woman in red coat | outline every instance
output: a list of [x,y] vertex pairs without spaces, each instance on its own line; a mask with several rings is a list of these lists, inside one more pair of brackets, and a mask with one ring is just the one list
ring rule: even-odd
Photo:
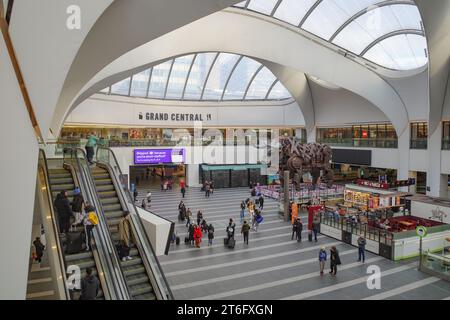
[[197,248],[200,248],[201,239],[203,235],[201,229],[197,224],[194,228],[194,236],[195,244]]

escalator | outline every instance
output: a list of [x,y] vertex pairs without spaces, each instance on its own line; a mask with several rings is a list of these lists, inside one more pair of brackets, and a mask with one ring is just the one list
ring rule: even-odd
[[[119,230],[118,226],[121,219],[124,215],[124,211],[128,210],[121,203],[111,176],[107,169],[97,166],[91,169],[93,179],[99,196],[101,204],[112,240],[116,243],[120,242],[119,234]],[[129,288],[131,297],[137,300],[156,300],[156,296],[145,265],[140,252],[136,246],[130,250],[130,256],[134,259],[125,261],[121,261],[122,268],[125,280]],[[133,233],[133,239],[136,239]]]
[[[57,194],[64,190],[67,191],[69,200],[71,203],[74,195],[75,184],[73,176],[70,170],[63,168],[55,168],[47,170],[48,172],[53,202],[56,198]],[[85,247],[84,243],[82,252],[75,254],[66,254],[63,249],[64,258],[66,265],[66,271],[69,266],[74,265],[79,266],[81,273],[81,278],[85,277],[87,268],[92,268],[94,275],[100,278],[95,257],[96,250],[94,245],[92,251],[84,251]],[[61,233],[60,240],[63,248],[65,247],[66,239],[65,235]],[[103,291],[101,288],[97,299],[101,300],[105,298]],[[72,231],[82,232],[84,231],[84,227],[81,226]],[[78,295],[76,295],[71,298],[77,299]],[[102,280],[100,285],[102,287]]]

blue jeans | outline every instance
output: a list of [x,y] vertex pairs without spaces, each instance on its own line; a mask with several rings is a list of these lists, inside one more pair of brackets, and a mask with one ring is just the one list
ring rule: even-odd
[[365,249],[361,248],[358,248],[358,257],[359,255],[358,261],[361,261],[361,259],[364,263],[365,259]]
[[244,218],[245,212],[245,211],[243,208],[240,213],[240,220],[242,224]]
[[211,245],[212,245],[213,241],[213,239],[208,239],[208,244]]

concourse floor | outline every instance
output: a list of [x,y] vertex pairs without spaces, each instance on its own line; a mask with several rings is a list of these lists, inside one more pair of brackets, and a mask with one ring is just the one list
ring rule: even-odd
[[[207,222],[213,224],[216,232],[213,246],[209,246],[205,234],[200,249],[184,244],[187,229],[184,224],[177,221],[178,204],[181,199],[179,189],[163,192],[158,188],[152,187],[151,211],[176,222],[176,231],[181,240],[180,245],[171,245],[169,256],[160,257],[161,264],[176,299],[229,299],[233,300],[306,299],[402,299],[450,299],[450,283],[417,271],[417,261],[394,262],[367,252],[365,265],[357,261],[357,248],[343,243],[323,235],[318,236],[318,242],[308,242],[307,233],[303,232],[303,239],[301,243],[291,240],[291,226],[278,217],[277,202],[266,198],[263,212],[264,220],[257,232],[251,231],[248,246],[244,244],[240,231],[239,207],[241,201],[249,197],[249,188],[217,189],[209,199],[197,188],[188,188],[184,202],[192,210],[195,221],[197,210],[201,209]],[[342,263],[338,268],[337,276],[333,277],[329,273],[329,261],[327,261],[324,277],[319,275],[318,254],[320,246],[325,246],[328,253],[333,244],[339,251]],[[236,225],[236,249],[227,249],[223,244],[226,226],[230,217],[234,218]],[[369,265],[381,268],[381,289],[369,289],[367,285]],[[140,190],[139,204],[148,189]]]

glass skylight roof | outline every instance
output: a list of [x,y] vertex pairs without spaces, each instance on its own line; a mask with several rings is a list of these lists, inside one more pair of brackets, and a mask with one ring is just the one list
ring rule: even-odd
[[292,98],[290,94],[280,81],[273,75],[271,71],[255,60],[241,55],[226,53],[207,52],[183,56],[172,59],[136,74],[111,86],[100,91],[100,93],[113,94],[156,99],[198,101],[233,101],[256,100],[283,100]]
[[389,69],[400,70],[411,70],[425,66],[428,62],[427,43],[424,35],[420,13],[413,0],[247,0],[237,4],[235,7],[250,10],[273,17],[298,27],[365,59]]

